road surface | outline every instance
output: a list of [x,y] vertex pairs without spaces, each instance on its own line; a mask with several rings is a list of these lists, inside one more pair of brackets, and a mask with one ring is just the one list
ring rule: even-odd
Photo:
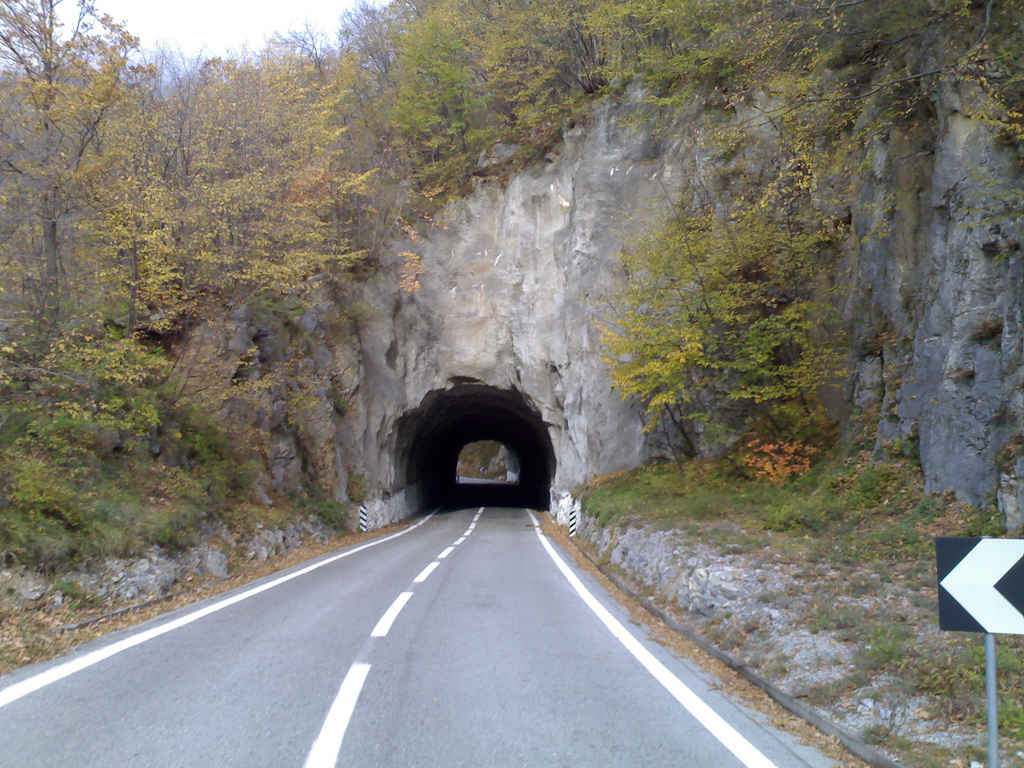
[[832,761],[763,724],[766,719],[728,700],[705,673],[645,638],[620,606],[544,537],[529,511],[491,507],[433,515],[393,535],[355,546],[81,647],[68,656],[0,677],[0,768],[212,768],[328,768],[336,766],[387,768],[525,768],[578,767],[826,768]]

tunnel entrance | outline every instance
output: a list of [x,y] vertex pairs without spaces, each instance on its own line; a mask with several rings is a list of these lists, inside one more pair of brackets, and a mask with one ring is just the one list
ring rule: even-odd
[[[418,408],[400,418],[396,425],[396,467],[398,479],[404,480],[407,498],[417,510],[494,506],[528,507],[547,510],[550,500],[550,488],[555,469],[555,455],[546,424],[522,392],[497,388],[474,382],[464,383],[429,393]],[[500,479],[459,478],[459,456],[467,445],[484,441],[498,443],[505,447],[519,474]]]

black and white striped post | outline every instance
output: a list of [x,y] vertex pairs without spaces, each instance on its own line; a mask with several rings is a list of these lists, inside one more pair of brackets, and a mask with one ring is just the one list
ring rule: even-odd
[[568,532],[570,537],[575,536],[577,531],[578,523],[578,506],[575,504],[570,505],[568,523]]
[[358,510],[359,514],[359,532],[366,532],[368,528],[368,511],[365,506],[361,505]]

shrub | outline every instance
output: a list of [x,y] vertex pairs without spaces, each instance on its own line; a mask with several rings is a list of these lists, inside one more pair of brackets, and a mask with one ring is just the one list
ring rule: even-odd
[[775,485],[780,485],[810,469],[812,456],[818,453],[818,449],[799,442],[763,442],[755,439],[746,444],[747,453],[740,458],[741,462],[753,471],[756,478],[764,479]]
[[347,526],[350,515],[348,509],[342,504],[333,500],[322,500],[315,504],[315,510],[314,514],[326,525],[336,531],[340,531]]
[[30,519],[49,518],[72,530],[81,530],[85,520],[78,496],[63,480],[57,468],[40,458],[23,456],[12,462],[11,500],[16,510],[25,513]]
[[829,524],[832,516],[828,507],[821,499],[815,496],[786,500],[767,507],[764,512],[763,525],[765,529],[778,532],[810,532],[815,533],[823,531]]

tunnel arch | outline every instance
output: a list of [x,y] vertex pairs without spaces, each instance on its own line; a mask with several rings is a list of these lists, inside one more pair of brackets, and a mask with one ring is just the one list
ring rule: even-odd
[[[462,380],[445,389],[429,392],[417,408],[397,419],[395,431],[395,459],[396,479],[404,485],[406,499],[414,510],[479,506],[510,506],[547,509],[550,502],[550,489],[556,466],[555,454],[547,424],[523,392]],[[518,457],[520,474],[518,484],[465,484],[455,482],[458,457],[463,446],[483,439],[503,444]]]

